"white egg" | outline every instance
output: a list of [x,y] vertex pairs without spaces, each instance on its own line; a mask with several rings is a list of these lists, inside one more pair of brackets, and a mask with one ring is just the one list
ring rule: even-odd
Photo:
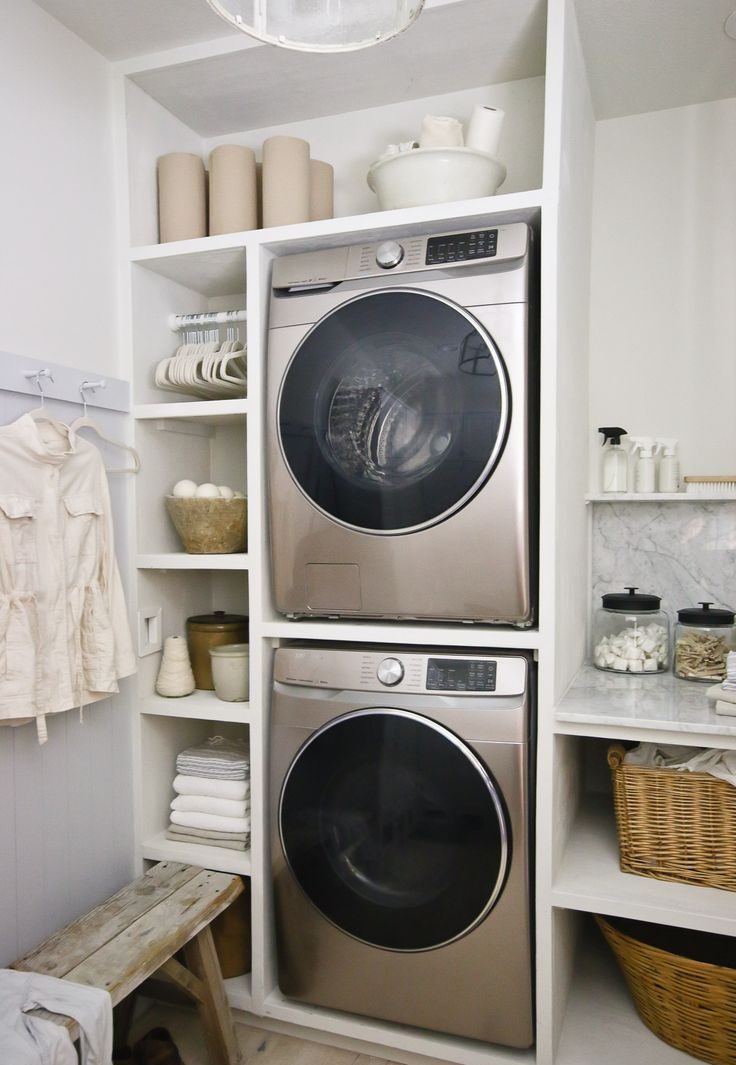
[[219,492],[217,486],[211,483],[204,483],[197,488],[195,494],[196,498],[219,498]]
[[233,498],[246,498],[245,494],[243,492],[235,490],[233,494]]
[[193,481],[185,479],[176,483],[172,491],[173,496],[180,498],[190,498],[194,497],[197,490],[197,484]]
[[224,485],[217,486],[220,497],[228,500],[234,498],[234,492],[228,485]]

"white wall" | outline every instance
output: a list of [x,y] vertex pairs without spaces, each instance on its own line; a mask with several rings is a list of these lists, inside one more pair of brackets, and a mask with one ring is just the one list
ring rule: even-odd
[[[683,473],[731,473],[736,469],[736,177],[736,98],[705,104],[598,122],[596,139],[591,330],[591,439],[599,425],[621,425],[632,433],[671,435],[682,440]],[[597,488],[598,450],[592,441],[591,488]]]
[[[28,0],[3,0],[0,40],[0,127],[3,145],[0,211],[0,349],[111,375],[116,373],[116,263],[110,65]],[[40,748],[33,725],[0,729],[0,965],[5,966],[34,944],[115,891],[133,873],[132,751],[129,699],[124,694],[86,708],[84,725],[73,710],[49,720],[49,741]],[[121,478],[111,485],[118,557],[125,572],[126,486]],[[35,404],[25,397],[3,391],[0,395],[0,422],[7,423]],[[110,412],[95,416],[112,435],[122,437],[127,416]],[[67,421],[79,412],[75,406],[50,403],[51,411]]]
[[110,64],[29,0],[2,0],[2,29],[0,36],[0,136],[3,145],[0,258],[0,288],[3,312],[0,318],[0,349],[113,374],[117,373],[115,216],[112,113]]

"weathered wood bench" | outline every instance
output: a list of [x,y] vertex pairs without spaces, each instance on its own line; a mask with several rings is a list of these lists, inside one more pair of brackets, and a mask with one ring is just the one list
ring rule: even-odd
[[[74,921],[14,963],[13,967],[108,990],[114,1007],[130,996],[145,980],[157,974],[168,979],[196,1003],[206,1035],[211,1065],[240,1065],[241,1060],[209,924],[244,890],[239,877],[172,862],[161,862],[92,911]],[[79,1036],[76,1021],[40,1010],[36,1012],[68,1028],[73,1041]],[[186,965],[173,957],[182,950]]]

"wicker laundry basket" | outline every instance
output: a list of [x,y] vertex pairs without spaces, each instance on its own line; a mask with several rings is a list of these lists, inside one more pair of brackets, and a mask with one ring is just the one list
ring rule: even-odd
[[[731,937],[595,916],[596,920],[624,975],[639,1015],[652,1032],[666,1043],[713,1065],[734,1065],[736,1058],[736,963]],[[674,950],[666,949],[671,939]],[[714,958],[718,963],[704,959]]]
[[702,773],[690,773],[673,769],[645,768],[624,764],[625,747],[614,743],[608,749],[608,761],[611,768],[619,845],[621,871],[660,879],[736,891],[736,786]]

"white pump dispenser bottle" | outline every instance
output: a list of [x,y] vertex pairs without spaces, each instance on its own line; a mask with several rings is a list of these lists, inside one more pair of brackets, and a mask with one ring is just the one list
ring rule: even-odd
[[670,438],[661,438],[656,441],[661,450],[661,458],[659,463],[658,482],[658,491],[665,493],[677,493],[681,491],[680,472],[679,461],[677,455],[677,440]]
[[655,461],[654,456],[657,445],[652,437],[632,437],[632,452],[639,452],[635,470],[635,481],[634,492],[639,493],[655,493]]

